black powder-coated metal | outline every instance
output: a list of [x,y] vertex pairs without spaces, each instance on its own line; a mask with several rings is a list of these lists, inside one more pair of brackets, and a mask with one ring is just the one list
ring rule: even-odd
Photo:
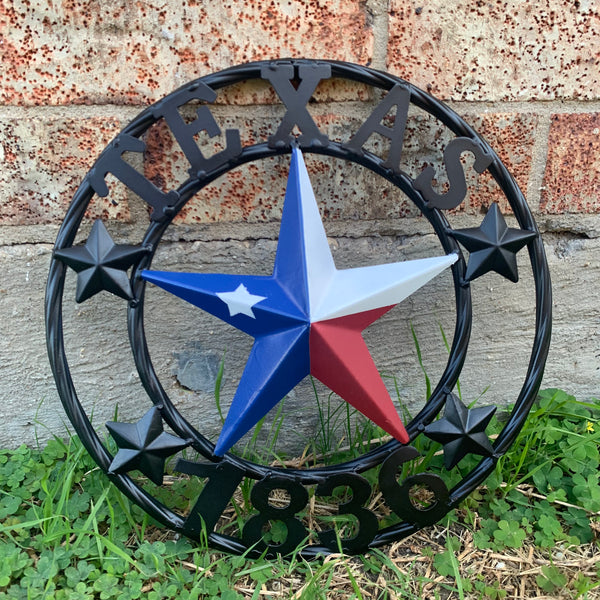
[[157,485],[162,485],[166,459],[189,445],[189,441],[164,432],[163,421],[158,408],[154,406],[136,423],[107,422],[106,426],[117,444],[119,449],[110,466],[109,473],[125,473],[135,470],[139,470]]
[[[514,441],[537,395],[550,342],[551,320],[550,280],[541,238],[523,194],[492,148],[457,114],[427,93],[393,75],[350,63],[299,59],[251,63],[212,74],[184,86],[141,113],[110,143],[78,188],[58,234],[49,274],[46,298],[47,349],[63,407],[89,453],[121,491],[158,521],[197,540],[204,525],[213,548],[236,553],[287,553],[305,538],[306,530],[297,516],[308,500],[307,486],[316,486],[316,494],[329,495],[338,484],[353,490],[353,499],[339,506],[339,513],[354,515],[360,525],[356,536],[341,541],[346,552],[360,552],[400,539],[441,518],[479,485]],[[519,243],[508,248],[514,253],[527,244],[535,285],[536,311],[535,337],[526,377],[514,409],[490,451],[479,451],[476,443],[460,447],[483,456],[477,466],[449,491],[441,477],[423,472],[398,484],[396,478],[399,466],[417,457],[416,449],[393,440],[343,464],[311,469],[279,468],[253,463],[228,453],[223,459],[213,456],[213,445],[181,415],[161,385],[151,361],[143,329],[145,283],[138,274],[150,266],[154,253],[174,217],[197,192],[237,165],[291,152],[294,143],[307,152],[355,162],[389,181],[411,199],[432,226],[445,253],[458,253],[459,259],[452,268],[456,310],[455,331],[447,365],[426,405],[406,426],[411,440],[422,434],[440,412],[456,384],[464,362],[470,337],[472,312],[470,280],[482,274],[469,272],[457,240],[467,246],[480,232],[453,230],[442,210],[459,206],[467,192],[459,156],[466,150],[475,156],[474,169],[480,173],[487,169],[503,191],[519,224]],[[105,284],[99,274],[92,283],[93,294],[103,288],[129,299],[128,331],[135,364],[146,392],[161,417],[182,441],[204,456],[207,462],[177,461],[175,471],[208,480],[189,516],[178,514],[150,495],[122,469],[110,469],[115,460],[96,433],[80,403],[69,370],[63,339],[62,309],[65,272],[84,251],[72,246],[93,193],[106,197],[109,191],[104,179],[109,172],[148,203],[151,210],[149,226],[138,247],[112,245],[104,238],[107,251],[97,258],[97,273],[107,266],[110,252],[136,260],[119,262],[116,269],[125,274],[131,266],[130,288],[113,272],[120,285]],[[213,102],[219,89],[253,79],[270,82],[286,109],[274,134],[265,141],[244,146],[236,129],[225,131],[226,149],[206,159],[192,140],[202,130],[213,136],[221,131],[207,104],[200,104],[191,123],[182,118],[179,108],[190,101]],[[338,77],[387,91],[371,115],[346,143],[335,142],[320,131],[306,106],[320,81]],[[449,186],[445,193],[437,194],[430,185],[436,173],[429,166],[414,180],[399,168],[406,120],[411,104],[435,117],[456,136],[443,151]],[[178,189],[164,192],[123,160],[123,152],[144,152],[143,134],[161,118],[168,125],[190,165],[188,178]],[[239,539],[213,530],[233,491],[245,477],[256,480],[251,499],[259,514],[248,520]],[[379,483],[386,503],[402,522],[380,529],[374,514],[363,506],[369,493],[367,480],[359,475],[380,466]],[[270,519],[281,520],[288,525],[288,538],[280,544],[265,545],[261,537],[262,526]],[[323,531],[317,543],[305,546],[300,553],[308,558],[339,549],[333,532]],[[372,133],[386,137],[391,147],[385,159],[362,148]],[[410,499],[410,487],[425,485],[435,498],[427,508],[415,508]],[[287,509],[274,508],[268,501],[269,492],[283,488],[291,500]],[[513,280],[517,272],[493,262],[490,268]],[[146,475],[157,481],[162,477],[154,460]],[[397,115],[391,127],[381,121],[393,107]],[[461,459],[451,452],[449,463]],[[296,126],[301,135],[292,135]]]
[[449,394],[446,400],[443,417],[426,426],[424,432],[426,436],[442,444],[444,448],[444,460],[446,469],[450,470],[464,458],[467,454],[472,453],[484,456],[494,456],[494,450],[487,436],[485,431],[496,410],[495,406],[488,406],[468,409],[455,394]]

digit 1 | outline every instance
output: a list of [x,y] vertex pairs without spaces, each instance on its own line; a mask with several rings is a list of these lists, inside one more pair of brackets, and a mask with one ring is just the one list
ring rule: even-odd
[[198,536],[202,530],[203,522],[208,533],[212,532],[218,520],[224,511],[245,474],[244,470],[228,462],[223,461],[219,463],[200,463],[179,459],[176,464],[175,471],[194,476],[208,479],[200,495],[185,522],[185,527]]

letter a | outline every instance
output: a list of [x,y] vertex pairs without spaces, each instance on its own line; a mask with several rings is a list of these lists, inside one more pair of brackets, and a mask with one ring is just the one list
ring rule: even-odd
[[[410,101],[410,89],[398,83],[390,90],[357,132],[344,147],[358,154],[362,153],[362,147],[373,133],[378,133],[390,140],[390,148],[387,160],[383,163],[384,167],[392,169],[396,173],[400,172],[400,161],[407,118]],[[392,129],[381,122],[395,105],[396,111],[394,124]]]

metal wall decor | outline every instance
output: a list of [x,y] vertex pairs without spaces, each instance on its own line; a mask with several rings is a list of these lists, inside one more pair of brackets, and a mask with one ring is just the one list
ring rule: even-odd
[[[142,112],[104,150],[78,189],[59,232],[49,274],[46,303],[47,342],[52,369],[65,410],[89,453],[121,491],[161,523],[196,540],[205,532],[212,547],[235,553],[288,553],[300,545],[306,558],[340,549],[357,554],[404,537],[439,520],[486,478],[517,436],[539,388],[550,339],[551,301],[550,280],[540,235],[521,191],[493,150],[469,125],[442,103],[398,77],[353,64],[299,59],[252,63],[209,75],[186,85]],[[239,165],[279,155],[289,155],[289,173],[273,274],[268,276],[153,271],[152,260],[166,230],[188,201],[202,189]],[[155,284],[253,337],[254,343],[218,440],[210,440],[182,415],[161,384],[151,360],[144,332],[145,293]],[[335,268],[304,159],[309,152],[355,163],[386,179],[416,205],[439,239],[440,251],[431,258],[344,270]],[[525,381],[502,430],[493,443],[485,432],[496,407],[467,407],[454,392],[465,359],[471,331],[471,282],[493,271],[515,283],[518,278],[516,254],[528,251],[535,288],[535,334]],[[77,303],[107,291],[127,301],[129,341],[149,410],[137,423],[107,423],[116,451],[95,431],[80,402],[69,369],[63,331],[63,311],[65,276],[70,269],[77,273]],[[389,434],[390,440],[345,463],[303,469],[254,463],[235,454],[235,443],[307,375],[317,378]],[[453,275],[456,323],[448,362],[428,401],[410,422],[403,422],[383,383],[362,336],[362,330],[447,268]],[[221,89],[256,79],[269,83],[283,105],[283,116],[275,122],[272,134],[248,144],[239,130],[223,128],[211,107]],[[321,82],[334,78],[350,80],[378,90],[381,98],[369,116],[343,139],[332,139],[322,131],[309,110],[309,102]],[[102,222],[97,220],[84,244],[73,245],[93,196],[109,196],[108,173],[149,205],[148,228],[137,245],[116,245]],[[449,181],[445,193],[435,190],[436,169],[429,166],[412,178],[400,167],[410,108],[427,112],[453,134],[440,159]],[[177,190],[161,190],[123,156],[145,152],[144,134],[157,122],[165,124],[189,164],[189,177]],[[460,206],[467,193],[467,178],[461,156],[466,151],[474,157],[472,168],[478,173],[489,172],[504,193],[519,226],[509,227],[494,202],[477,228],[452,229],[447,211]],[[399,470],[420,458],[414,444],[420,435],[441,445],[449,474],[467,454],[479,457],[475,468],[450,485],[443,474],[417,473],[398,481]],[[352,496],[339,502],[337,513],[354,518],[355,532],[340,539],[334,528],[311,531],[302,515],[313,496],[331,496],[341,486]],[[186,447],[189,453],[174,462],[174,472],[197,483],[197,495],[188,509],[157,499],[152,487],[163,483],[166,461]],[[253,510],[237,533],[220,531],[219,520],[239,486],[246,482]],[[194,139],[202,131],[212,137],[224,133],[224,148],[206,157]],[[384,523],[368,508],[375,480],[391,519]],[[264,538],[265,525],[275,520],[285,524],[285,535],[276,542]],[[369,149],[368,141],[375,134],[386,139],[390,148],[381,156]],[[426,506],[417,506],[410,497],[414,487],[425,487],[432,498]],[[271,502],[273,492],[284,492],[290,501],[284,506]],[[195,111],[191,119],[182,117],[182,106],[192,103]]]

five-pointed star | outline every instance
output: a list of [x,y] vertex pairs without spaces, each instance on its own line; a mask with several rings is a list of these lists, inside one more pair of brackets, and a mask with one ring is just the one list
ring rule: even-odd
[[189,445],[189,442],[163,431],[162,417],[158,408],[153,407],[136,423],[107,422],[106,426],[119,448],[109,468],[109,473],[122,473],[137,469],[158,485],[162,485],[165,460],[170,456]]
[[516,253],[537,236],[536,232],[512,228],[508,227],[501,213],[497,203],[492,203],[480,227],[463,229],[451,231],[451,235],[457,239],[470,253],[465,279],[471,281],[480,276],[491,271],[494,271],[514,282],[518,281]]
[[[301,152],[293,149],[273,275],[261,276],[142,271],[142,277],[225,321],[256,338],[214,452],[218,457],[229,449],[307,375],[312,374],[345,400],[402,443],[408,443],[408,436],[362,337],[362,330],[456,261],[457,255],[453,254],[424,259],[343,270],[336,269]],[[231,310],[231,303],[222,297],[222,290],[239,290],[242,284],[250,297],[262,299],[251,305],[251,315],[241,310]]]
[[76,302],[81,303],[99,292],[105,290],[128,300],[133,297],[129,279],[126,272],[147,250],[139,246],[125,245],[116,245],[113,241],[101,220],[96,220],[84,246],[73,247],[56,250],[54,255],[78,273],[77,279]]
[[468,409],[455,394],[448,394],[444,411],[444,417],[428,425],[425,429],[425,435],[433,440],[443,444],[444,454],[444,461],[446,469],[451,469],[468,454],[472,453],[484,456],[489,456],[493,454],[493,448],[485,432],[487,426],[496,410],[496,407],[491,406]]
[[240,284],[234,291],[228,292],[222,292],[215,294],[226,303],[229,310],[229,315],[234,316],[238,314],[243,314],[252,318],[256,318],[252,309],[253,306],[266,298],[261,296],[250,294],[244,284]]

